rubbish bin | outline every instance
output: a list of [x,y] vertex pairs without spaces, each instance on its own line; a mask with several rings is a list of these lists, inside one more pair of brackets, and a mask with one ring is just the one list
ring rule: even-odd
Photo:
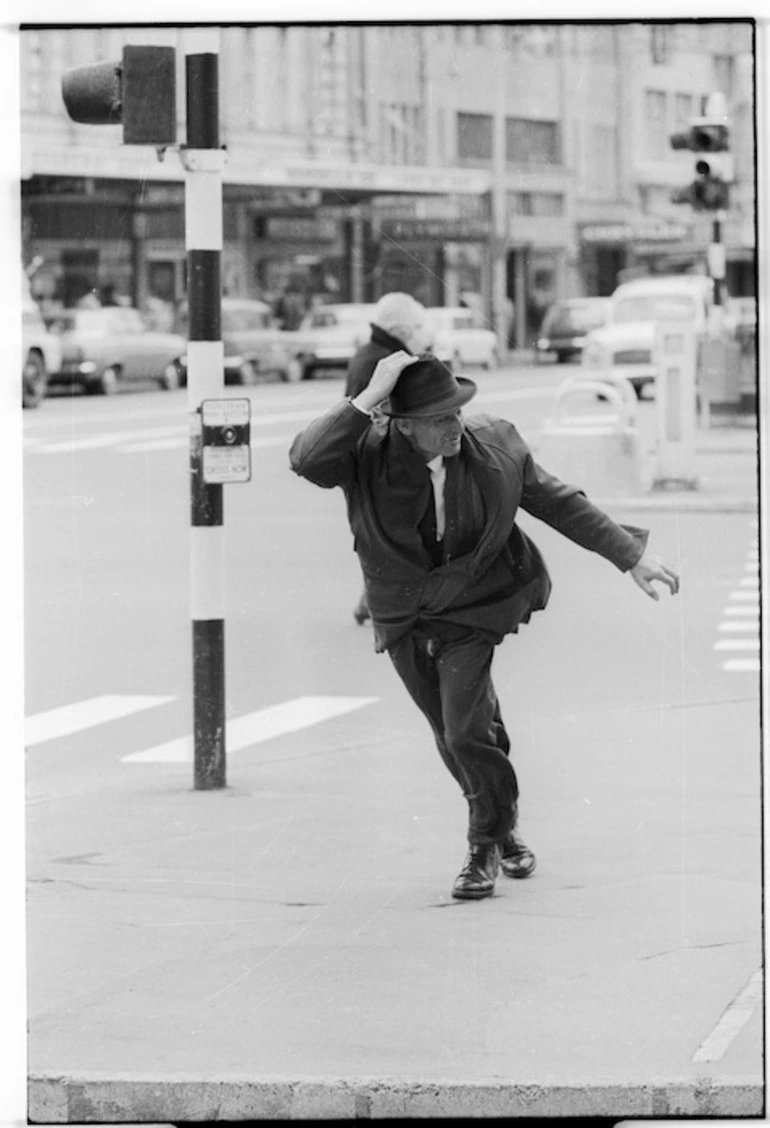
[[704,338],[701,344],[699,359],[698,384],[702,394],[710,405],[737,405],[741,399],[741,350],[737,341],[720,338]]

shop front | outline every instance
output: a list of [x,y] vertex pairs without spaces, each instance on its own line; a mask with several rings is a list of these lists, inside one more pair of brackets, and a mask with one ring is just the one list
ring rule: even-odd
[[641,216],[633,220],[607,223],[593,222],[578,225],[578,262],[583,291],[586,296],[609,296],[620,282],[627,278],[643,274],[688,271],[694,267],[699,257],[703,258],[703,250],[695,244],[693,224],[648,216]]
[[426,306],[458,305],[467,300],[467,295],[481,295],[485,293],[488,250],[491,227],[488,217],[480,216],[476,218],[388,218],[375,220],[374,228],[377,251],[375,271],[377,292],[384,293],[394,289],[409,292]]

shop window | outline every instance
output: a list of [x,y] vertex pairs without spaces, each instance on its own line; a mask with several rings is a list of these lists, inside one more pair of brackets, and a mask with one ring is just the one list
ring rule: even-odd
[[512,118],[506,118],[506,161],[510,163],[536,165],[552,165],[561,163],[559,126],[557,122]]
[[493,120],[491,115],[464,113],[457,113],[457,150],[458,160],[471,162],[488,161],[492,160],[493,134]]

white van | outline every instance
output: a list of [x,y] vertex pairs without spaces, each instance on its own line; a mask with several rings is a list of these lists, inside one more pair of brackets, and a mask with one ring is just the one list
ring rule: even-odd
[[32,296],[29,280],[22,269],[22,405],[26,408],[37,407],[45,396],[49,374],[57,372],[61,365],[61,343],[56,336],[48,332],[39,307]]
[[694,275],[654,275],[620,284],[611,296],[606,324],[589,332],[583,344],[580,375],[590,378],[627,378],[640,398],[646,384],[654,384],[657,373],[654,361],[654,351],[656,324],[662,317],[671,316],[673,310],[682,318],[691,320],[697,338],[702,338],[707,328],[709,309],[713,300],[713,282],[709,277]]

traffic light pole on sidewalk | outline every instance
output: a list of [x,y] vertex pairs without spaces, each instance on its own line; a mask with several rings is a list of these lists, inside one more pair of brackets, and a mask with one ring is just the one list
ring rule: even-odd
[[186,145],[181,154],[185,170],[185,233],[187,254],[189,327],[187,392],[190,432],[191,537],[191,594],[193,678],[194,787],[205,790],[226,786],[225,708],[225,576],[223,484],[205,482],[203,464],[203,424],[201,406],[205,399],[222,397],[224,386],[221,329],[221,261],[223,241],[222,187],[224,156],[219,137],[219,31],[215,27],[184,31],[186,90]]
[[[185,172],[185,233],[187,254],[189,322],[187,368],[188,384],[191,532],[190,578],[193,655],[193,707],[194,787],[205,791],[226,786],[225,661],[225,577],[223,483],[250,481],[249,400],[224,399],[224,358],[221,334],[221,262],[223,243],[223,173],[225,156],[219,133],[219,28],[206,26],[186,28],[181,34],[184,46],[186,90],[186,144],[179,148]],[[62,76],[62,94],[68,114],[75,121],[93,125],[122,125],[123,143],[155,146],[159,153],[177,145],[176,96],[176,50],[172,47],[127,45],[119,62],[100,62],[71,69]]]

